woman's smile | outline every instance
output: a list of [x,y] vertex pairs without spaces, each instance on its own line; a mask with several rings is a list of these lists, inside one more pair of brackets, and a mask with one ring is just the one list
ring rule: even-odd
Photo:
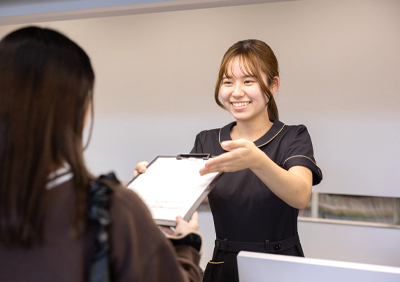
[[239,58],[235,58],[229,65],[227,74],[223,78],[220,88],[220,95],[225,107],[233,116],[238,121],[253,121],[269,123],[268,112],[266,105],[268,101],[265,94],[263,92],[258,81],[254,76],[255,75],[246,72],[245,68]]
[[251,103],[250,101],[241,101],[237,102],[231,102],[232,107],[236,110],[242,110],[248,107]]

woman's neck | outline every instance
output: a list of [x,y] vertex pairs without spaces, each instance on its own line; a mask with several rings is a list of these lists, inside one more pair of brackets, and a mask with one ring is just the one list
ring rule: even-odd
[[272,127],[273,124],[268,118],[261,121],[254,122],[250,122],[237,120],[237,125],[232,128],[231,132],[231,136],[232,140],[243,139],[245,139],[253,142],[259,139],[260,138]]

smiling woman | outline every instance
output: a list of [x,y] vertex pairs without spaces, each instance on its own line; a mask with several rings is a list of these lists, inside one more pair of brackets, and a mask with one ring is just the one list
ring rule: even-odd
[[[277,106],[273,97],[273,93],[279,88],[279,71],[278,62],[273,51],[268,45],[261,41],[257,40],[245,40],[234,44],[226,53],[222,61],[215,89],[215,101],[220,107],[224,108],[224,106],[219,99],[220,89],[224,83],[224,79],[231,76],[235,73],[234,68],[236,66],[236,73],[246,76],[250,75],[254,79],[257,81],[261,90],[266,96],[268,108],[269,118],[273,119],[277,119],[279,118]],[[276,89],[270,89],[269,85],[276,85]],[[273,83],[275,79],[278,79],[278,86]]]
[[[310,199],[312,186],[319,184],[322,179],[322,172],[315,162],[312,143],[306,127],[302,125],[286,125],[278,120],[278,110],[273,96],[280,84],[277,58],[269,46],[260,40],[244,40],[236,43],[228,49],[222,60],[215,90],[215,99],[217,104],[231,113],[235,121],[219,129],[201,131],[197,136],[191,153],[206,153],[213,156],[200,171],[201,175],[216,172],[224,172],[208,196],[210,206],[214,221],[216,237],[213,255],[205,270],[203,281],[210,282],[219,281],[239,282],[236,257],[240,251],[262,252],[296,256],[304,256],[297,229],[297,220],[299,209],[304,208]],[[136,165],[134,175],[146,172],[146,161]]]
[[[259,78],[248,72],[249,67],[242,65],[246,62],[240,59],[240,57],[236,57],[230,62],[230,66],[227,70],[227,74],[223,76],[220,88],[220,95],[223,102],[224,108],[228,110],[238,122],[247,124],[251,123],[269,126],[270,128],[272,124],[269,119],[267,106],[271,100],[274,104],[273,96],[272,96],[279,86],[279,77],[275,76],[272,80],[272,82],[269,88],[269,98],[264,93],[261,88],[260,84],[266,84],[266,75],[261,73],[261,77]],[[265,131],[265,127],[262,125],[260,133],[254,132],[257,136],[251,139],[257,140]]]
[[246,40],[235,43],[225,54],[222,61],[215,89],[215,100],[219,106],[229,111],[236,120],[220,129],[202,131],[197,135],[192,153],[208,153],[214,156],[200,171],[202,175],[213,172],[225,172],[208,196],[215,224],[216,238],[213,256],[205,270],[204,281],[238,281],[238,275],[236,259],[238,252],[242,250],[299,256],[304,256],[297,231],[297,218],[299,209],[305,207],[311,195],[311,187],[322,181],[322,173],[315,161],[311,139],[305,126],[288,126],[278,120],[278,110],[273,96],[280,84],[277,58],[269,46],[260,40]]

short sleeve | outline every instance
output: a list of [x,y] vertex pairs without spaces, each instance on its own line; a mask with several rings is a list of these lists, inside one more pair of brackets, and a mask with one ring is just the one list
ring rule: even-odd
[[203,131],[198,134],[197,135],[195,141],[194,147],[192,149],[190,153],[204,153],[203,150],[203,144],[207,133],[205,132],[207,131]]
[[322,171],[315,162],[313,148],[311,138],[306,127],[304,125],[300,125],[292,128],[292,133],[288,139],[288,142],[285,155],[282,166],[287,170],[294,166],[303,166],[308,168],[312,171],[313,175],[313,185],[316,185],[320,183],[323,177]]

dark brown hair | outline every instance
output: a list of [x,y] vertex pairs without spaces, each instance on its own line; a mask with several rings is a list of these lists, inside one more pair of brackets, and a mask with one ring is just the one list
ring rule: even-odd
[[[243,72],[247,73],[256,78],[268,100],[267,106],[269,119],[279,119],[278,110],[275,100],[268,86],[273,82],[275,76],[279,77],[279,71],[278,62],[273,51],[267,44],[262,41],[253,39],[250,39],[237,42],[228,49],[223,58],[221,64],[218,77],[215,88],[215,101],[220,107],[225,109],[224,105],[219,99],[219,92],[224,75],[228,76],[228,68],[230,64],[235,58],[239,58],[240,62],[240,66],[244,68]],[[267,84],[265,84],[262,74],[265,74],[267,78]]]
[[88,56],[78,45],[63,35],[53,30],[34,27],[26,27],[10,33],[0,41],[0,245],[28,247],[40,242],[42,238],[43,215],[46,204],[46,184],[50,173],[67,162],[73,175],[74,191],[74,209],[71,224],[77,235],[84,231],[86,220],[90,175],[85,166],[83,157],[82,140],[85,113],[92,102],[92,94],[94,79],[94,73]]

